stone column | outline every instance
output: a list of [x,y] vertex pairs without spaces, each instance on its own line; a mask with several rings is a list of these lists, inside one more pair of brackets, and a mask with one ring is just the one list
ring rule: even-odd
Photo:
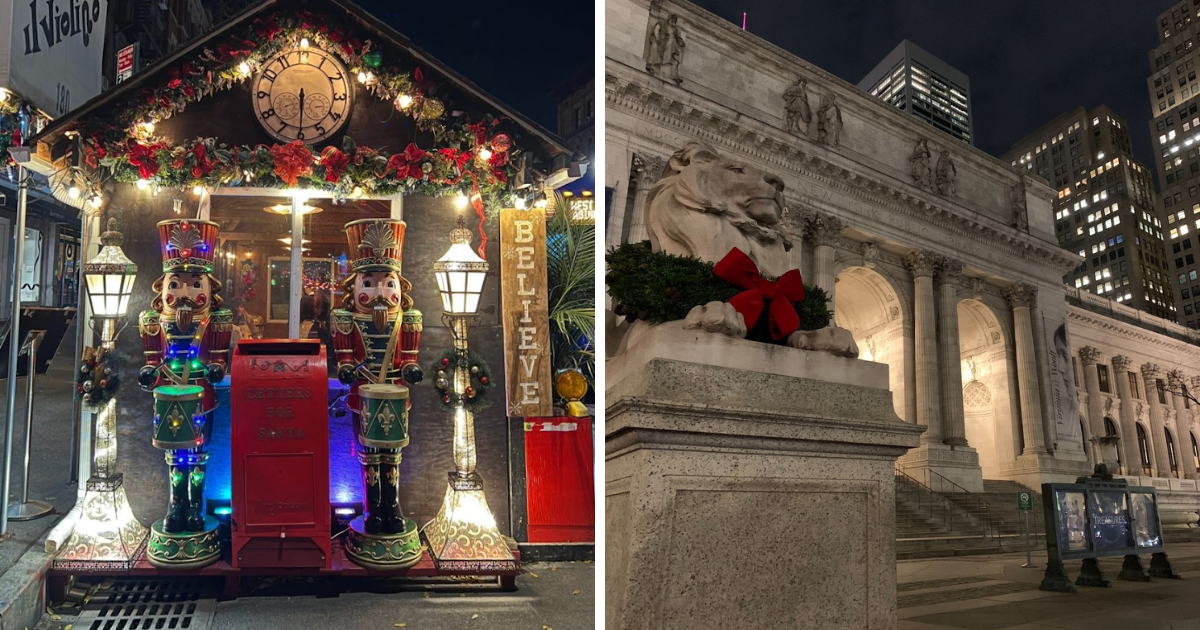
[[1112,379],[1115,383],[1115,390],[1120,402],[1119,412],[1120,416],[1121,446],[1126,470],[1126,474],[1140,474],[1140,458],[1134,425],[1137,416],[1127,373],[1133,361],[1127,356],[1118,355],[1112,358],[1111,366],[1113,371]]
[[[1192,411],[1186,408],[1184,396],[1180,395],[1171,395],[1175,411],[1172,432],[1175,443],[1176,456],[1181,477],[1185,479],[1192,479],[1196,477],[1197,470],[1191,452],[1189,427],[1191,420]],[[1185,378],[1184,374],[1178,370],[1172,370],[1168,375],[1168,390],[1182,392],[1184,388]]]
[[1036,298],[1036,287],[1016,283],[1004,293],[1012,307],[1014,320],[1014,333],[1016,349],[1018,386],[1022,424],[1024,432],[1024,455],[1042,455],[1047,454],[1042,420],[1040,387],[1038,378],[1035,347],[1031,317],[1031,308]]
[[[1084,374],[1083,380],[1085,389],[1087,393],[1088,424],[1093,438],[1098,438],[1106,435],[1106,429],[1104,425],[1103,399],[1099,387],[1099,383],[1097,363],[1103,358],[1100,350],[1091,346],[1083,346],[1079,352]],[[1103,459],[1097,442],[1093,441],[1089,446],[1095,463],[1102,463]],[[1122,452],[1122,461],[1127,464],[1128,460]]]
[[808,219],[806,225],[806,235],[815,243],[814,256],[814,284],[826,292],[829,304],[834,304],[835,278],[835,252],[834,248],[840,235],[845,227],[843,222],[837,217],[818,213],[813,213]]
[[[1163,431],[1165,423],[1166,410],[1160,402],[1158,397],[1157,380],[1162,374],[1161,368],[1155,364],[1142,364],[1141,369],[1146,399],[1150,410],[1149,437],[1153,446],[1152,462],[1156,470],[1156,476],[1164,477],[1169,476],[1169,465],[1166,453],[1165,438]],[[1128,423],[1131,442],[1135,454],[1139,454],[1136,432],[1132,423]],[[1126,432],[1124,427],[1126,423],[1123,419],[1122,424],[1123,440]],[[1134,461],[1140,465],[1140,454]]]
[[622,229],[622,237],[620,242],[638,242],[648,239],[648,230],[645,224],[646,203],[649,191],[660,178],[667,161],[663,158],[635,152],[631,171],[631,182],[634,186],[635,190],[632,206],[626,206]]
[[960,262],[944,257],[938,257],[933,261],[937,284],[937,339],[939,354],[941,405],[943,421],[944,443],[953,446],[969,446],[965,434],[965,423],[962,393],[963,389],[958,317],[958,290],[963,266]]
[[914,342],[917,424],[927,426],[927,430],[921,437],[921,443],[941,443],[942,439],[938,377],[937,336],[932,273],[933,269],[932,260],[924,252],[917,250],[905,255],[903,262],[914,277]]

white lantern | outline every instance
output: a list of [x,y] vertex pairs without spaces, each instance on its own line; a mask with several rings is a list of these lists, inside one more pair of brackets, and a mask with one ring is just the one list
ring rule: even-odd
[[444,312],[448,315],[473,315],[477,312],[489,264],[470,247],[472,236],[470,231],[466,229],[464,220],[460,218],[457,228],[450,232],[451,247],[442,257],[433,263],[433,267],[442,299]]
[[113,319],[124,317],[128,312],[129,302],[137,272],[137,266],[121,250],[123,235],[115,229],[115,219],[109,218],[108,230],[100,236],[103,247],[97,256],[82,266],[82,272],[85,278],[88,295],[93,317],[99,319]]

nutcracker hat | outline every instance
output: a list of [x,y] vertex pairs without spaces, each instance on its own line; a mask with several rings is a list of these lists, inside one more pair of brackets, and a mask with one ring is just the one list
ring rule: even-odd
[[164,273],[173,272],[181,272],[204,273],[212,271],[218,233],[218,225],[210,221],[183,219],[161,221],[157,225],[162,253]]
[[352,268],[353,272],[401,271],[402,254],[406,223],[395,219],[364,219],[351,222],[345,225]]

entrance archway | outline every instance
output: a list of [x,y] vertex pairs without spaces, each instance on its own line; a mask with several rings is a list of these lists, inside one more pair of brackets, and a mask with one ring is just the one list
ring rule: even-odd
[[903,420],[915,422],[915,409],[911,410],[905,391],[914,391],[915,383],[907,366],[912,363],[913,350],[911,341],[904,331],[904,309],[897,293],[889,281],[876,271],[865,267],[849,267],[837,275],[834,302],[835,322],[837,326],[850,330],[860,350],[860,358],[887,364],[889,368],[889,388],[892,392],[895,411]]
[[[1014,461],[1020,451],[1020,423],[1015,421],[1013,396],[1015,392],[1010,385],[1012,366],[1004,332],[998,319],[988,306],[974,299],[967,299],[958,303],[959,334],[962,376],[964,387],[964,416],[967,441],[977,451],[984,478],[999,478],[1002,463]],[[978,407],[984,391],[988,393],[986,413]]]

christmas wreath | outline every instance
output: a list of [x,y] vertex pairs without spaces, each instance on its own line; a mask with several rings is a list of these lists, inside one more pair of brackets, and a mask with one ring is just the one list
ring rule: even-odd
[[[606,256],[607,270],[605,281],[614,304],[614,312],[630,321],[643,320],[653,324],[684,319],[692,308],[714,301],[732,303],[738,308],[741,302],[763,298],[752,294],[760,290],[741,279],[750,277],[780,288],[777,296],[754,322],[748,321],[747,339],[769,343],[783,343],[787,334],[780,335],[776,316],[790,303],[798,320],[794,321],[797,330],[817,330],[829,325],[832,318],[825,291],[817,287],[802,285],[798,271],[789,272],[781,278],[759,278],[752,262],[735,248],[721,263],[705,262],[693,257],[678,256],[652,251],[649,241],[629,243],[610,249]],[[738,278],[737,284],[725,278]],[[789,296],[801,296],[794,300]]]
[[84,404],[94,408],[102,406],[115,396],[121,384],[120,373],[126,361],[125,357],[117,353],[95,348],[86,348],[81,358],[79,370],[76,374],[76,393]]
[[[434,384],[441,398],[443,405],[452,409],[461,401],[466,410],[476,413],[488,406],[488,393],[494,386],[490,370],[486,362],[478,353],[469,350],[465,357],[452,350],[444,352],[431,368],[435,375]],[[460,395],[453,390],[454,371],[460,366],[466,369],[469,376],[469,383],[464,394]]]

